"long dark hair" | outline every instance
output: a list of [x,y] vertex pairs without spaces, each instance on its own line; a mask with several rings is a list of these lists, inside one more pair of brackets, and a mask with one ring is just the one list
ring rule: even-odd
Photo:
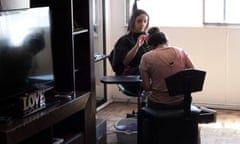
[[134,32],[135,28],[135,24],[136,18],[142,14],[146,15],[148,18],[147,27],[146,25],[145,32],[148,28],[149,24],[149,18],[150,20],[148,13],[145,11],[141,9],[136,9],[138,10],[135,10],[131,17],[130,22],[130,27],[129,32],[132,33]]

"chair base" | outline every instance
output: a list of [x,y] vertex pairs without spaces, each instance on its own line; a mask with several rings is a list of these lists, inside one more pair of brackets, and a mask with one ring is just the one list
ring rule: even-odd
[[216,118],[217,112],[215,110],[204,107],[200,107],[199,109],[201,109],[200,115],[199,118],[199,123],[203,124],[204,123],[212,123],[216,122]]
[[137,112],[133,111],[132,113],[127,113],[126,118],[137,118]]

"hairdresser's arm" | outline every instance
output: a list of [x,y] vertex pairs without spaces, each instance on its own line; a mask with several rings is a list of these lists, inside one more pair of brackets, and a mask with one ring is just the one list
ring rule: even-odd
[[138,50],[144,43],[145,39],[145,35],[140,35],[138,38],[137,42],[132,49],[128,52],[123,61],[124,66],[125,65],[128,65],[133,59],[138,51]]

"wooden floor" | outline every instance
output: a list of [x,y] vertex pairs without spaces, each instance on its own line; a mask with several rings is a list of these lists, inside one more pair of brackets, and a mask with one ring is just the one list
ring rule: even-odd
[[[200,126],[201,134],[201,144],[240,144],[240,111],[226,110],[218,110],[214,109],[217,111],[217,119],[216,123],[202,124],[198,125]],[[107,120],[107,144],[118,144],[116,134],[114,131],[114,124],[115,124],[121,119],[126,117],[126,113],[132,112],[132,110],[136,111],[137,110],[137,106],[136,104],[126,103],[112,103],[97,113],[97,118],[102,118]]]

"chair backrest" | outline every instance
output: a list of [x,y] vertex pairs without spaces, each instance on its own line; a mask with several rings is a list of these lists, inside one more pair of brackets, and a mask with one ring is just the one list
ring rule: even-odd
[[199,70],[195,69],[186,69],[176,73],[166,78],[165,80],[168,90],[170,96],[173,96],[180,95],[193,92],[202,91],[203,85],[205,78],[206,72],[204,71]]
[[203,85],[205,78],[206,72],[201,70],[193,69],[185,69],[170,76],[165,79],[165,80],[168,90],[170,96],[183,95],[184,95],[184,100],[185,106],[184,110],[186,114],[189,114],[190,112],[191,103],[192,99],[191,94],[193,92],[201,91],[203,87]]

